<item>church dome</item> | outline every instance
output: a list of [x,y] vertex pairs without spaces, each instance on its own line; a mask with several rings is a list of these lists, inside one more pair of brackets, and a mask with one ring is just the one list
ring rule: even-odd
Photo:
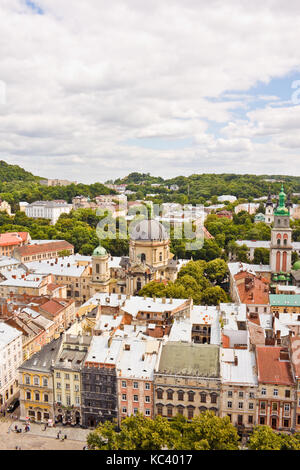
[[300,260],[299,260],[295,262],[293,266],[293,270],[296,270],[294,271],[299,270],[300,270]]
[[169,236],[167,231],[163,225],[159,222],[155,220],[151,219],[144,219],[135,225],[133,224],[129,227],[130,239],[138,241],[139,240],[151,241],[155,241],[168,240]]
[[107,252],[105,248],[100,245],[93,251],[93,256],[103,256],[103,257],[107,255]]

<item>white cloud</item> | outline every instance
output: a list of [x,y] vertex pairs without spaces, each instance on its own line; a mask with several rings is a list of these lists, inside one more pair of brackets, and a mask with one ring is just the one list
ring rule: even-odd
[[[20,0],[2,0],[0,7],[0,80],[6,84],[6,103],[0,105],[0,158],[25,166],[37,174],[55,177],[60,175],[89,182],[125,175],[130,171],[147,171],[165,176],[205,171],[299,173],[298,142],[297,132],[300,124],[300,108],[286,106],[274,93],[258,95],[266,107],[248,112],[244,119],[236,118],[235,111],[240,108],[248,109],[254,98],[247,91],[260,81],[267,83],[273,77],[282,77],[299,67],[300,6],[298,1],[271,0],[264,2],[229,1],[169,0],[162,1],[116,0],[110,3],[103,0],[39,0],[35,2],[45,14],[39,15]],[[158,150],[126,145],[127,140],[143,138],[191,139],[195,144],[184,149]],[[291,170],[279,156],[283,149],[288,149],[289,159],[295,165]],[[224,126],[222,136],[214,135],[207,122]],[[221,100],[226,96],[230,101]]]

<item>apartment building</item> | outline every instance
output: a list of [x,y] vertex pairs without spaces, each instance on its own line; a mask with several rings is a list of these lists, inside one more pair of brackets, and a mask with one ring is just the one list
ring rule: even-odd
[[81,408],[81,371],[92,339],[90,336],[76,335],[72,335],[64,333],[62,339],[59,352],[52,364],[53,374],[54,400],[54,413],[56,422],[70,425],[82,423]]
[[23,361],[22,344],[22,333],[18,330],[3,322],[0,322],[0,406],[1,410],[5,410],[18,391],[18,368]]
[[25,212],[27,217],[34,218],[41,218],[50,219],[50,224],[55,225],[61,214],[66,213],[70,213],[72,209],[72,205],[63,200],[54,200],[52,201],[36,201],[32,203],[25,206]]
[[178,414],[185,416],[189,420],[203,412],[209,410],[218,415],[220,406],[220,397],[221,385],[219,355],[219,347],[215,345],[174,342],[169,341],[162,346],[157,365],[154,372],[154,413],[171,419]]
[[95,427],[100,423],[107,421],[118,420],[118,400],[117,377],[117,362],[122,345],[122,338],[113,338],[106,335],[100,336],[93,336],[89,352],[85,360],[84,367],[82,371],[82,421],[85,426],[91,427]]
[[119,425],[126,416],[136,415],[138,412],[149,418],[154,418],[154,397],[153,376],[160,345],[160,341],[152,338],[147,341],[144,336],[142,339],[136,338],[125,338],[120,353],[117,365],[117,382],[119,410]]
[[42,243],[36,243],[29,245],[27,245],[14,249],[13,254],[14,258],[21,261],[22,263],[26,263],[34,261],[42,261],[60,257],[61,252],[67,252],[71,255],[74,254],[74,246],[71,244],[63,240],[58,240],[54,241],[46,241]]
[[38,352],[29,359],[24,362],[19,368],[20,400],[20,419],[25,421],[29,418],[31,422],[44,423],[54,423],[55,418],[54,407],[55,402],[54,395],[54,390],[52,364],[58,354],[62,340],[62,336],[48,343]]
[[4,256],[11,257],[13,254],[14,249],[30,243],[31,239],[30,234],[27,232],[14,232],[10,233],[6,233],[0,234],[0,256]]
[[258,383],[256,369],[255,353],[252,351],[239,349],[225,348],[221,348],[220,353],[221,381],[222,381],[221,390],[221,394],[220,417],[229,416],[230,420],[237,428],[240,434],[244,434],[250,432],[257,423],[257,391]]
[[256,360],[258,376],[257,406],[258,408],[258,424],[271,426],[274,430],[290,432],[295,429],[294,419],[296,398],[296,384],[292,372],[289,353],[288,350],[279,346],[256,346]]

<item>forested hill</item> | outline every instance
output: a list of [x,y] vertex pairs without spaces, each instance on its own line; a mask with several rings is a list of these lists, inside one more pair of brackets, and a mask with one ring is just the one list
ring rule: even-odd
[[300,192],[300,176],[264,175],[255,175],[247,174],[243,175],[233,174],[194,174],[188,177],[180,176],[170,179],[164,179],[160,177],[151,176],[149,173],[145,174],[139,173],[132,173],[124,178],[115,180],[115,183],[125,183],[129,185],[128,189],[151,193],[167,194],[170,190],[165,187],[176,184],[179,188],[177,193],[182,194],[189,195],[189,200],[196,200],[200,198],[209,198],[226,194],[234,195],[238,198],[258,198],[267,195],[270,190],[274,195],[280,191],[281,183],[284,182],[285,192]]
[[0,162],[0,182],[24,181],[38,181],[40,178],[25,170],[19,166],[17,165],[13,165],[9,164],[2,160]]

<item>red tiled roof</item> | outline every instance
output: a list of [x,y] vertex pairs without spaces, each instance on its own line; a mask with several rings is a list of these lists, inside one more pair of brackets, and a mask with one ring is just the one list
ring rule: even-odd
[[[248,304],[252,304],[267,305],[269,302],[269,281],[264,278],[259,278],[253,274],[245,271],[242,271],[234,276],[235,281],[238,290],[241,303]],[[248,280],[248,282],[245,281]]]
[[73,250],[74,246],[68,242],[66,241],[54,241],[48,243],[28,245],[23,246],[16,249],[16,252],[21,256],[32,255],[40,253],[45,253],[55,251],[69,250]]
[[48,291],[53,291],[57,289],[59,289],[63,287],[64,287],[64,285],[60,285],[52,283],[48,284],[47,287]]
[[258,378],[259,382],[264,383],[276,384],[281,385],[294,385],[292,374],[290,361],[284,360],[280,360],[280,352],[283,348],[279,347],[267,346],[256,346],[256,353],[258,373]]
[[41,308],[45,311],[53,315],[53,316],[57,316],[65,307],[65,305],[63,305],[57,301],[53,299],[51,300],[50,300],[44,304],[43,304]]
[[19,245],[21,243],[26,241],[28,237],[28,232],[13,232],[11,233],[6,233],[0,234],[0,246],[1,246]]

